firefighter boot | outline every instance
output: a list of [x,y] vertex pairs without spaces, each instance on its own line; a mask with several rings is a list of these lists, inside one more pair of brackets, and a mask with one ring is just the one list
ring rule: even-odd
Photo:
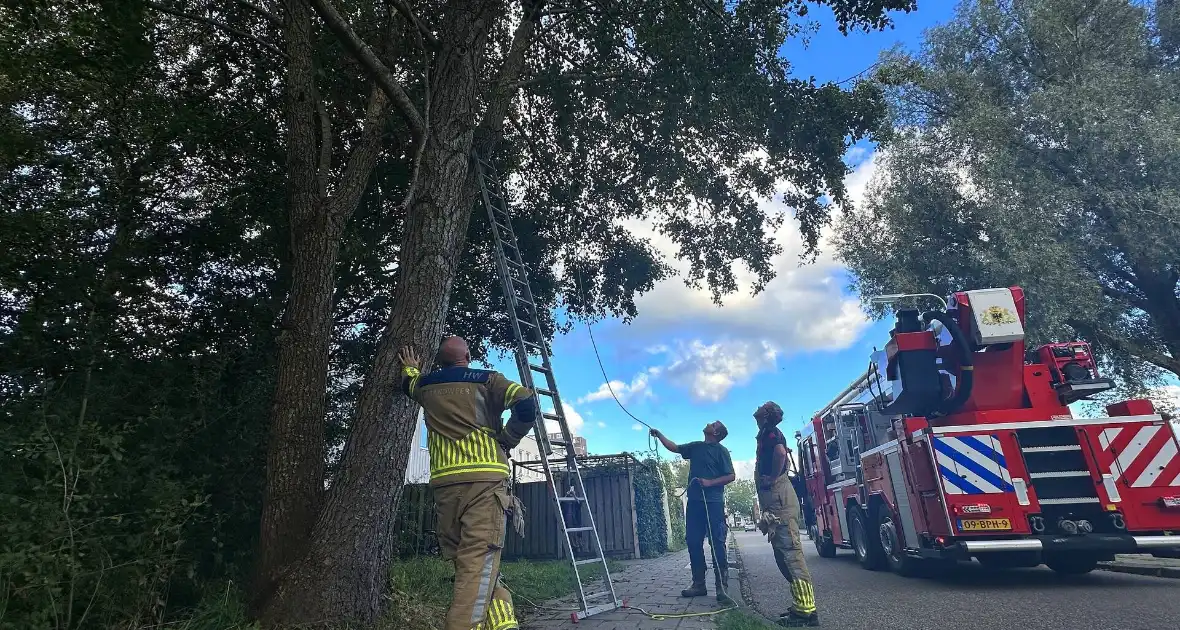
[[715,578],[716,595],[716,599],[719,604],[723,606],[731,606],[735,604],[734,600],[730,597],[728,583],[728,578],[727,574],[722,574],[719,578]]
[[798,613],[793,607],[788,612],[781,614],[777,625],[784,627],[815,627],[820,626],[817,612],[813,612],[809,614]]
[[695,581],[689,588],[681,591],[681,597],[694,597],[707,595],[707,591],[705,583],[702,581]]

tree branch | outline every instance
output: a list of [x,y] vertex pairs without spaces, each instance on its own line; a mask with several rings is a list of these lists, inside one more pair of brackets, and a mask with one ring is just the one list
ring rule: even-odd
[[1128,292],[1108,286],[1104,286],[1101,290],[1104,295],[1109,298],[1120,301],[1131,306],[1147,311],[1148,307],[1147,301]]
[[[409,20],[415,29],[416,43],[423,55],[423,132],[421,137],[415,145],[413,152],[410,181],[400,206],[404,209],[408,209],[413,200],[420,171],[422,157],[425,151],[426,142],[430,132],[430,118],[432,106],[432,86],[430,70],[433,63],[431,52],[438,47],[438,40],[424,28],[407,6],[399,0],[391,0],[392,5]],[[386,36],[391,38],[393,29],[387,29]],[[427,39],[431,40],[431,47],[427,47]]]
[[404,17],[405,17],[416,30],[419,38],[419,45],[421,46],[423,41],[432,48],[439,48],[439,41],[435,35],[420,21],[405,2],[401,0],[390,0],[390,4]]
[[263,7],[247,0],[234,0],[240,5],[251,10],[264,18],[273,25],[281,28],[283,26],[283,22],[280,18]]
[[276,46],[254,35],[230,26],[220,21],[171,8],[157,3],[149,1],[146,6],[155,10],[178,17],[206,24],[230,34],[250,40],[279,56],[285,59],[287,55]]
[[555,75],[537,75],[514,83],[510,88],[514,91],[518,89],[531,86],[544,81],[549,78],[559,81],[603,81],[623,78],[623,73],[619,72],[601,74],[578,72],[572,72]]
[[361,65],[372,80],[379,86],[403,117],[410,129],[415,145],[423,143],[426,135],[426,128],[422,116],[390,70],[376,55],[370,46],[363,42],[329,0],[309,0],[316,12],[344,46]]
[[525,53],[533,42],[537,24],[545,5],[545,0],[537,0],[527,7],[524,14],[514,33],[509,49],[499,73],[492,87],[492,91],[484,116],[477,130],[476,141],[484,146],[477,146],[481,153],[485,152],[498,142],[503,133],[505,121],[512,99],[516,91],[514,84],[518,81],[525,62]]
[[1072,327],[1084,337],[1088,337],[1117,349],[1137,359],[1153,364],[1180,376],[1180,361],[1166,354],[1114,336],[1100,330],[1094,326],[1075,319],[1067,319],[1065,323]]
[[365,118],[360,138],[350,154],[338,187],[329,200],[328,207],[331,214],[339,216],[345,213],[351,213],[356,207],[365,189],[383,145],[382,141],[388,112],[388,100],[383,90],[374,85],[369,95]]
[[315,76],[313,74],[311,94],[315,102],[316,110],[320,125],[320,148],[317,169],[317,175],[318,183],[317,188],[320,199],[326,199],[331,168],[333,149],[333,135],[331,121],[315,80]]

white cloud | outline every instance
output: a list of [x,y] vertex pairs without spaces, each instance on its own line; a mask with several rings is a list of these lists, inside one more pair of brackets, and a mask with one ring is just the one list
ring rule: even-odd
[[631,430],[640,431],[644,430],[644,427],[638,423],[633,423],[631,427],[633,429]]
[[599,421],[595,424],[600,428],[606,428],[606,423],[601,421]]
[[[563,408],[567,423],[572,433],[577,434],[582,433],[582,429],[585,424],[585,420],[581,414],[570,404],[563,404]],[[555,420],[545,420],[547,431],[551,434],[559,432],[559,428]],[[545,413],[553,413],[552,405],[547,405],[542,407]]]
[[[784,250],[772,261],[777,275],[757,296],[751,294],[755,275],[739,265],[733,266],[740,290],[725,297],[723,308],[714,304],[708,288],[688,288],[679,276],[663,281],[637,301],[639,314],[623,335],[641,338],[648,353],[667,355],[670,359],[665,375],[698,400],[720,401],[732,387],[746,383],[757,372],[773,369],[776,358],[797,352],[841,350],[852,345],[869,324],[856,298],[843,296],[844,268],[834,259],[830,228],[821,235],[821,255],[813,262],[802,266],[798,261],[804,247],[796,222],[788,218],[774,235]],[[637,235],[646,237],[674,268],[683,274],[688,266],[675,258],[677,246],[648,222],[628,221],[624,225]],[[862,159],[845,180],[851,204],[860,204],[879,161],[877,154]],[[790,211],[778,200],[763,200],[767,213]],[[702,331],[723,330],[724,335],[709,339]],[[660,335],[659,341],[652,344],[651,335]]]
[[699,340],[681,344],[669,353],[672,357],[666,371],[668,380],[688,391],[690,398],[698,402],[717,402],[723,399],[733,387],[746,384],[758,372],[773,368],[777,352],[769,341],[726,340],[707,345]]
[[601,384],[597,390],[578,399],[576,403],[580,404],[613,399],[612,392],[624,404],[636,399],[649,398],[653,396],[650,386],[650,379],[660,373],[660,367],[653,367],[636,375],[629,384],[616,380]]
[[753,480],[756,460],[754,459],[748,459],[746,460],[734,460],[733,463],[736,479]]

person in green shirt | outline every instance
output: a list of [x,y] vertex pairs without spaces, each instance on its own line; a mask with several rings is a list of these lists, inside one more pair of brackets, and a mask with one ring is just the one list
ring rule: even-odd
[[686,490],[688,499],[686,514],[686,541],[689,551],[692,575],[692,586],[682,591],[683,598],[707,595],[705,579],[706,565],[703,545],[707,534],[712,548],[717,602],[732,606],[733,601],[728,594],[728,571],[726,545],[727,531],[724,504],[724,486],[736,480],[730,453],[721,443],[728,433],[723,423],[717,421],[704,426],[704,440],[677,445],[654,428],[650,432],[670,451],[679,454],[689,462],[689,482]]

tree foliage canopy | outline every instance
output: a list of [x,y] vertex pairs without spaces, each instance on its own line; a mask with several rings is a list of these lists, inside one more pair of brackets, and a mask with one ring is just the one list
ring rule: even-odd
[[1035,342],[1083,338],[1095,344],[1109,370],[1131,388],[1152,383],[1164,371],[1180,375],[1180,261],[1175,248],[1180,229],[1180,48],[1176,36],[1177,8],[1170,0],[1146,4],[1127,0],[982,0],[962,3],[954,20],[929,32],[920,55],[886,54],[877,78],[888,88],[893,135],[884,147],[866,202],[839,222],[837,250],[855,273],[855,288],[864,296],[902,291],[947,293],[969,288],[1020,285],[1029,293],[1029,332]]

